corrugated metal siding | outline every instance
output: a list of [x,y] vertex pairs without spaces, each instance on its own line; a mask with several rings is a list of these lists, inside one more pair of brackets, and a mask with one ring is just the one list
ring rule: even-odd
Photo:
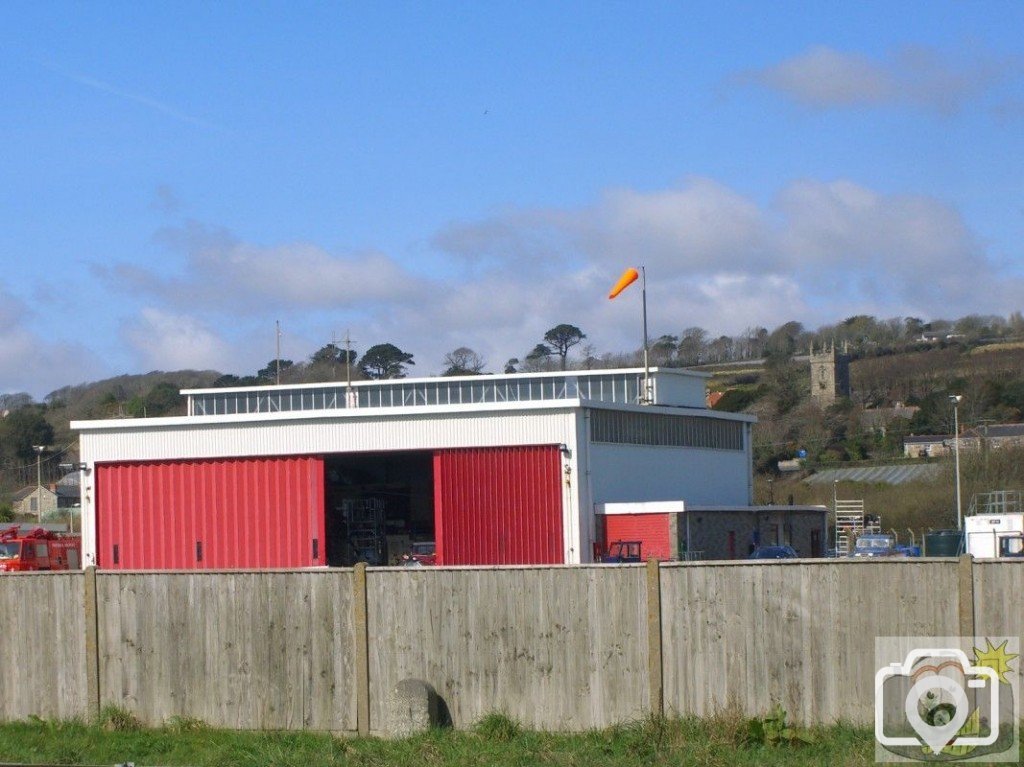
[[510,447],[436,451],[434,455],[435,534],[440,562],[447,565],[494,564],[559,564],[563,562],[561,459],[558,445],[546,446]]
[[[97,520],[97,566],[110,569],[174,569],[298,567],[324,564],[324,499],[323,460],[318,457],[301,457],[101,464],[96,466]],[[317,541],[317,557],[313,556],[313,540]]]
[[136,425],[114,430],[82,431],[80,438],[82,460],[98,462],[148,461],[246,456],[311,455],[343,452],[384,452],[394,450],[426,450],[509,445],[567,444],[574,438],[577,409],[520,410],[504,413],[489,412],[424,414],[381,417],[346,416],[331,418],[277,420],[269,418],[238,423],[207,423],[207,419],[195,419],[187,423],[148,428],[144,419],[137,419]]
[[604,553],[610,543],[620,540],[642,541],[641,553],[645,559],[652,556],[661,559],[674,559],[671,548],[669,524],[671,515],[666,514],[612,514],[603,516],[604,526]]

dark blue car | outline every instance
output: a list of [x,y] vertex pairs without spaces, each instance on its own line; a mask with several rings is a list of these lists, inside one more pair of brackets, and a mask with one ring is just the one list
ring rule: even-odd
[[763,546],[756,549],[749,557],[749,559],[765,560],[778,559],[789,559],[798,558],[797,552],[791,547],[787,545],[774,545],[770,546]]

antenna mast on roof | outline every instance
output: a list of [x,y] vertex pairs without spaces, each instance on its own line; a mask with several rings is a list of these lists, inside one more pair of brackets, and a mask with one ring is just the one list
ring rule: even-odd
[[280,386],[280,373],[281,369],[280,360],[280,345],[281,333],[279,320],[275,320],[276,332],[276,355],[275,359],[276,365],[276,384]]
[[346,384],[347,388],[351,389],[351,342],[349,330],[346,330],[345,342],[346,356]]
[[351,369],[352,357],[350,332],[346,328],[345,342],[346,360],[346,407],[358,407],[358,402],[357,398],[352,390]]

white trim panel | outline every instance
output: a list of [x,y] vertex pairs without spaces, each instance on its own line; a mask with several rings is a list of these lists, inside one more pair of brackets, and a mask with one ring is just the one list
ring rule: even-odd
[[610,515],[660,514],[669,513],[682,513],[686,511],[684,501],[661,501],[620,503],[609,503],[597,504],[596,509],[597,514]]

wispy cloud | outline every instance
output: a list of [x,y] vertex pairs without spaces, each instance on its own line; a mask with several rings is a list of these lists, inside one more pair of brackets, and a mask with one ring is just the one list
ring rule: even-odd
[[96,265],[94,274],[134,294],[148,294],[177,309],[221,311],[227,309],[233,313],[259,317],[269,308],[284,309],[297,306],[314,309],[359,308],[385,301],[403,301],[434,289],[434,285],[415,276],[396,260],[378,251],[368,251],[334,254],[312,244],[299,242],[268,246],[244,242],[227,230],[190,221],[181,226],[167,227],[157,232],[156,241],[185,256],[185,267],[178,276],[164,277],[154,270],[129,264]]
[[190,114],[169,104],[154,98],[122,88],[89,75],[73,72],[48,61],[41,61],[42,65],[51,71],[69,80],[97,91],[105,93],[140,105],[178,121],[193,125],[197,127],[220,132],[227,132],[226,128],[217,124]]
[[985,95],[1001,82],[1021,72],[1021,62],[1015,58],[947,52],[924,46],[904,46],[878,58],[818,45],[773,65],[740,73],[736,79],[739,83],[760,86],[808,107],[819,109],[889,105],[907,105],[947,114],[958,112],[967,102]]

